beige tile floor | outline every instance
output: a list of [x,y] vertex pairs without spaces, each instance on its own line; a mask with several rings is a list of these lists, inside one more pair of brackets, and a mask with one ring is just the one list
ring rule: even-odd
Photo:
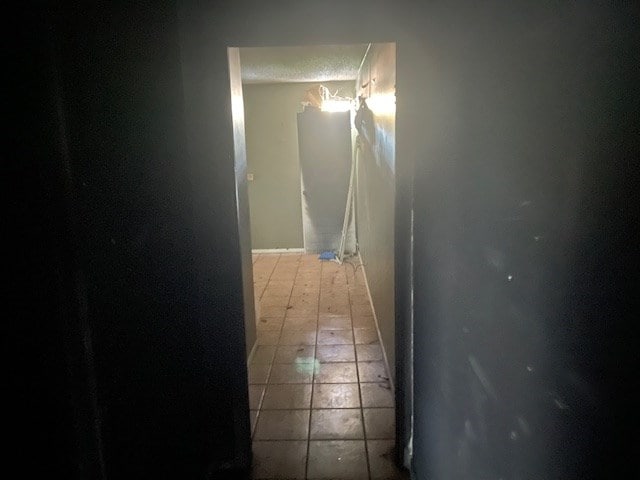
[[394,432],[394,402],[362,273],[352,265],[320,261],[316,255],[287,254],[265,255],[253,256],[255,299],[260,302],[260,316],[257,320],[257,345],[249,365],[249,386],[254,458],[253,479],[405,479],[393,464]]

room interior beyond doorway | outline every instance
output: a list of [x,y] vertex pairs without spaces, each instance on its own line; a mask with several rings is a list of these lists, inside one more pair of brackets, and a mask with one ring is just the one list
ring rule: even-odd
[[[256,404],[256,396],[268,399],[269,380],[272,370],[289,370],[293,386],[300,382],[298,369],[311,369],[310,383],[301,383],[299,387],[279,386],[272,388],[308,391],[312,403],[316,368],[332,368],[331,363],[355,363],[356,380],[347,381],[361,397],[358,363],[379,362],[383,367],[379,384],[386,384],[393,401],[394,351],[394,273],[395,127],[395,44],[372,44],[359,46],[359,58],[353,61],[351,79],[313,78],[314,82],[301,82],[290,79],[273,81],[274,72],[263,64],[253,71],[270,72],[271,80],[258,81],[249,74],[251,63],[244,51],[259,52],[266,49],[238,49],[243,76],[242,89],[247,160],[246,180],[251,216],[251,249],[260,255],[254,258],[267,261],[269,251],[277,255],[285,278],[271,277],[276,268],[264,279],[265,272],[254,268],[255,304],[259,308],[254,324],[256,342],[249,360],[255,442],[278,441],[274,439],[257,439],[262,431],[260,417],[262,403]],[[342,265],[318,260],[319,247],[309,244],[304,230],[305,214],[312,210],[305,196],[313,182],[304,182],[303,161],[308,161],[303,150],[300,117],[314,88],[329,92],[332,97],[351,98],[352,109],[345,125],[349,144],[345,157],[345,164],[355,166],[353,176],[354,194],[353,210],[348,216],[354,256],[349,263]],[[353,270],[353,281],[361,277],[362,298],[355,294],[353,306],[348,290],[356,284],[337,283],[324,293],[328,298],[323,300],[321,287],[310,295],[315,298],[297,298],[296,282],[305,281],[285,264],[296,256],[300,261]],[[358,344],[354,333],[360,318],[359,307],[371,313],[364,316],[372,325],[375,338],[370,346]],[[318,356],[324,348],[353,352],[353,361],[323,362]],[[343,225],[349,178],[349,166],[341,175],[346,181],[341,209],[335,213],[338,239]],[[332,410],[332,408],[317,408],[311,403],[300,410],[309,410],[306,443],[339,440],[313,438],[311,425],[315,410]],[[323,336],[339,335],[344,342],[350,330],[351,343],[332,345],[307,344],[312,333],[316,343]],[[298,362],[285,367],[278,366],[277,353],[282,348],[300,354],[288,360]],[[268,377],[255,382],[255,370],[267,370],[254,364],[270,353]],[[361,411],[359,421],[363,436],[347,440],[362,442],[388,439],[367,438],[366,415]],[[264,284],[272,281],[290,292],[279,295],[269,291]],[[357,128],[356,116],[362,106],[366,114],[366,129]],[[322,315],[334,315],[335,328],[324,328]],[[326,131],[322,128],[310,130],[317,144],[312,150],[322,147],[322,137],[312,133]],[[309,331],[293,333],[295,319],[304,323]],[[329,195],[321,204],[338,197],[334,188],[324,188]],[[366,360],[366,349],[375,350],[379,360]],[[320,169],[308,178],[315,179],[324,174]],[[362,400],[358,406],[346,409],[367,408]],[[390,409],[393,418],[393,402],[390,407],[370,407]],[[341,435],[338,428],[329,435]]]

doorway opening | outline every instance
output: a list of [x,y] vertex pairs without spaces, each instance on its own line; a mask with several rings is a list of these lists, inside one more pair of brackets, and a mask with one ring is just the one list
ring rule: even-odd
[[394,388],[395,356],[394,223],[395,179],[395,43],[351,45],[229,48],[239,221],[250,224],[244,255],[250,258],[251,268],[245,268],[245,313],[254,478],[379,478],[402,478],[402,472],[394,465],[396,436]]

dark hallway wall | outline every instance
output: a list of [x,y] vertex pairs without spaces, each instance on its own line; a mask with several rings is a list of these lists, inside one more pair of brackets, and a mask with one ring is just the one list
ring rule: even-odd
[[[584,6],[449,6],[411,7],[372,2],[343,8],[329,21],[317,22],[318,8],[306,3],[248,6],[240,2],[232,7],[186,8],[190,22],[182,24],[187,32],[202,32],[195,58],[216,58],[226,45],[243,46],[397,41],[396,188],[396,242],[402,246],[400,279],[411,259],[405,252],[411,233],[410,207],[414,213],[415,346],[415,406],[414,465],[416,478],[508,478],[586,476],[630,452],[626,427],[615,417],[629,415],[621,398],[607,399],[607,390],[625,394],[629,370],[616,371],[617,360],[606,357],[604,344],[630,365],[630,341],[621,336],[629,310],[621,293],[630,290],[630,272],[623,269],[630,250],[621,240],[628,226],[623,212],[625,167],[638,149],[632,135],[637,93],[632,80],[636,13]],[[411,298],[399,289],[398,321],[404,333]],[[397,350],[405,353],[410,347],[410,338],[401,333]],[[223,85],[223,79],[211,72],[209,85]],[[214,125],[223,118],[214,115],[205,124]],[[628,447],[615,451],[616,438]]]
[[504,6],[433,7],[409,26],[419,39],[398,52],[398,158],[414,158],[415,392],[414,469],[417,478],[607,478],[636,467],[632,455],[638,444],[627,422],[636,415],[633,399],[638,329],[631,322],[631,292],[638,275],[630,265],[635,243],[628,235],[637,203],[630,198],[629,169],[638,151],[638,23],[638,10],[617,11],[592,5]]
[[5,434],[12,439],[5,450],[6,469],[19,472],[19,476],[102,479],[103,467],[100,445],[100,428],[95,407],[95,380],[87,318],[76,294],[86,286],[78,265],[73,234],[76,226],[68,214],[74,202],[69,180],[67,143],[63,135],[65,125],[59,71],[53,52],[55,44],[49,18],[40,11],[16,11],[4,31],[8,40],[4,58],[6,71],[3,116],[6,126],[1,149],[4,168],[2,177],[7,209],[3,222],[5,237],[5,274],[3,348],[5,371],[3,386],[6,413]]
[[[246,381],[244,334],[242,320],[243,305],[232,144],[228,145],[224,169],[200,161],[188,145],[180,52],[177,9],[173,1],[143,5],[86,7],[61,11],[55,19],[56,51],[60,71],[66,119],[70,177],[76,196],[73,209],[78,220],[77,243],[80,266],[86,279],[86,290],[80,293],[90,323],[89,334],[93,346],[106,478],[205,478],[210,471],[219,472],[247,465],[249,456]],[[230,118],[231,99],[226,54],[216,66],[225,78],[225,88],[219,90],[219,107]],[[230,124],[220,132],[232,139]]]

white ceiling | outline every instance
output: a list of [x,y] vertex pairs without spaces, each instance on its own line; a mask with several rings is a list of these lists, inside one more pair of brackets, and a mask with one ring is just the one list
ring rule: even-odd
[[297,82],[311,82],[355,80],[357,76],[358,70],[367,48],[366,44],[352,45],[281,47],[270,47],[240,48],[242,79],[243,83],[274,83]]

